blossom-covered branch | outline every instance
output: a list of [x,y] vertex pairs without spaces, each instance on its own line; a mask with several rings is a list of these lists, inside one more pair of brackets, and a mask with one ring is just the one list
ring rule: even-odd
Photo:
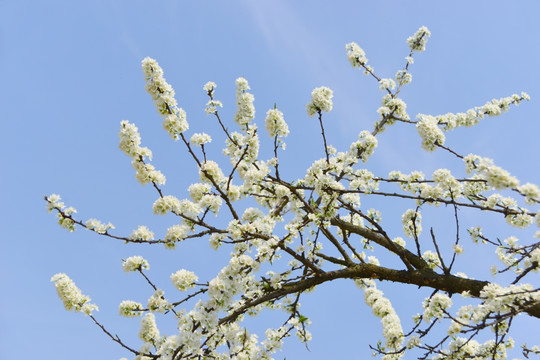
[[[177,293],[167,295],[150,275],[149,262],[139,255],[123,260],[122,269],[139,274],[150,287],[146,304],[133,300],[123,300],[119,306],[120,316],[141,317],[139,350],[124,344],[91,314],[97,309],[64,273],[52,277],[66,309],[84,312],[111,338],[133,354],[136,360],[223,359],[270,359],[292,333],[303,342],[311,341],[309,316],[300,312],[302,294],[313,291],[321,284],[349,278],[364,292],[364,300],[381,322],[384,341],[371,348],[385,360],[405,358],[408,351],[422,358],[475,358],[504,359],[514,342],[511,336],[512,320],[521,313],[540,319],[540,290],[529,283],[531,275],[540,271],[540,230],[531,238],[520,242],[515,236],[495,241],[478,226],[467,229],[472,245],[462,238],[461,209],[496,214],[516,228],[540,227],[540,190],[536,184],[521,182],[491,159],[475,154],[465,154],[448,144],[445,133],[459,126],[471,127],[487,116],[497,116],[530,97],[525,93],[492,101],[462,113],[439,115],[419,114],[411,121],[405,101],[398,96],[413,79],[409,69],[415,53],[424,51],[431,32],[424,26],[406,40],[410,50],[405,65],[391,78],[380,77],[368,63],[365,52],[355,43],[346,44],[347,58],[353,67],[374,78],[383,94],[373,130],[358,129],[358,139],[340,150],[328,143],[326,117],[332,117],[334,91],[324,86],[313,89],[305,114],[317,120],[325,155],[306,167],[305,176],[292,179],[280,165],[278,149],[285,150],[284,138],[290,134],[285,114],[275,106],[267,111],[263,126],[273,143],[272,149],[261,149],[253,94],[246,78],[236,79],[236,111],[229,121],[217,110],[227,106],[215,98],[216,84],[210,81],[202,87],[209,99],[204,110],[222,132],[228,164],[211,157],[216,141],[208,133],[189,133],[186,111],[179,107],[172,86],[164,79],[164,72],[155,59],[145,58],[142,64],[147,89],[170,137],[182,144],[199,180],[188,187],[189,198],[183,199],[165,193],[165,176],[149,163],[153,153],[141,144],[141,137],[135,124],[122,120],[120,127],[120,149],[130,157],[140,184],[152,183],[159,198],[151,205],[154,215],[171,216],[178,222],[164,231],[160,240],[143,224],[126,236],[112,235],[113,225],[96,219],[78,220],[74,207],[67,207],[56,193],[45,197],[48,210],[56,213],[60,226],[72,232],[79,226],[106,237],[130,243],[162,244],[171,250],[182,246],[182,240],[207,237],[210,248],[228,253],[229,261],[213,278],[199,281],[199,276],[189,269],[174,269],[169,280]],[[458,170],[436,169],[429,178],[417,170],[406,175],[396,170],[387,175],[372,173],[369,162],[378,145],[377,136],[398,122],[416,128],[422,148],[431,153],[438,148],[450,152]],[[415,296],[418,287],[431,289],[431,295],[420,301],[423,314],[415,317],[415,325],[406,332],[390,299],[377,286],[377,282],[395,282],[411,286]],[[470,278],[460,271],[459,255],[474,244],[496,247],[494,256],[503,266],[493,265],[492,274],[514,272],[513,279],[496,281]],[[284,314],[279,327],[268,329],[262,342],[243,322],[245,316],[255,316],[266,309],[280,309]],[[408,209],[391,224],[382,222],[383,209],[366,208],[362,203],[365,197],[385,197],[409,203]],[[442,205],[451,205],[455,234],[441,233],[424,215]],[[168,336],[160,334],[155,315],[174,317],[178,332]],[[451,307],[455,296],[476,299],[456,310]],[[523,345],[524,352],[534,353],[538,348]],[[219,220],[211,220],[209,214],[219,214]]]

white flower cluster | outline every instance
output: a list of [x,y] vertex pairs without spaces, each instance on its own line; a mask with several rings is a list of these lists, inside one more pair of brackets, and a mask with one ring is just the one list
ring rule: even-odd
[[109,223],[105,224],[96,219],[91,218],[86,221],[85,224],[87,228],[88,229],[100,234],[105,234],[110,229],[115,229],[114,225],[109,222]]
[[203,86],[203,90],[207,91],[206,92],[211,94],[217,86],[215,82],[209,81]]
[[[504,263],[507,267],[513,267],[515,272],[519,274],[524,270],[519,266],[516,256],[522,251],[519,250],[523,250],[519,244],[518,246],[518,238],[514,236],[511,236],[503,240],[506,246],[501,245],[497,247],[495,251],[500,261]],[[498,272],[495,264],[492,268],[492,274],[495,276]]]
[[505,216],[505,219],[507,223],[515,227],[520,228],[525,228],[532,224],[533,221],[533,217],[527,214],[523,213],[518,213],[520,214],[510,214]]
[[420,235],[422,230],[421,221],[422,218],[420,212],[416,211],[413,209],[408,209],[402,216],[402,221],[404,233],[411,238],[416,237]]
[[349,61],[353,67],[361,68],[362,66],[366,66],[368,59],[366,58],[364,50],[357,45],[357,44],[353,42],[346,45],[347,57]]
[[195,283],[198,279],[195,273],[182,269],[170,275],[170,277],[172,282],[176,289],[180,291],[185,291],[194,287]]
[[[270,328],[265,331],[266,340],[263,341],[263,345],[266,351],[273,353],[282,348],[283,343],[282,339],[289,335],[287,334],[288,330],[285,325],[277,329],[270,329]],[[298,321],[296,318],[292,318],[289,323],[294,319]]]
[[422,52],[425,50],[425,46],[431,34],[427,27],[423,26],[422,27],[418,29],[416,33],[407,39],[407,42],[411,50],[414,51]]
[[398,70],[396,73],[395,78],[399,85],[406,85],[412,82],[412,74],[405,70]]
[[152,153],[148,148],[140,146],[141,138],[137,127],[126,120],[121,122],[121,128],[119,134],[120,141],[119,148],[127,155],[132,158],[132,165],[136,172],[136,179],[143,185],[152,182],[160,185],[166,183],[166,178],[160,171],[156,170],[153,165],[144,163],[144,160],[147,156],[151,161]]
[[481,359],[507,360],[507,349],[512,349],[514,344],[513,339],[509,337],[498,344],[493,340],[488,340],[482,344],[481,344],[476,340],[463,337],[453,337],[448,345],[448,349],[442,349],[439,354],[433,357],[434,360],[442,360]]
[[379,81],[380,86],[379,87],[380,90],[388,90],[395,89],[396,85],[396,84],[393,79],[388,78],[384,78]]
[[[478,305],[466,305],[460,308],[451,323],[447,333],[454,339],[448,344],[448,350],[443,350],[437,359],[487,358],[494,359],[506,359],[506,350],[514,347],[514,341],[509,337],[497,346],[494,340],[489,340],[480,345],[477,341],[454,336],[465,326],[484,323],[495,314],[503,319],[508,314],[513,314],[521,312],[529,306],[540,301],[540,292],[529,284],[518,284],[505,287],[490,282],[480,291],[480,298],[484,301]],[[437,294],[430,300],[426,300],[425,305],[424,319],[429,321],[432,317],[439,318],[444,316],[443,311],[452,305],[450,298],[443,294],[439,299],[434,299]],[[509,324],[507,320],[493,322],[491,328],[501,336],[508,334]]]
[[524,261],[523,262],[523,266],[526,268],[534,269],[532,270],[536,273],[538,273],[540,269],[540,248],[536,248],[529,253],[528,253]]
[[397,237],[393,239],[393,242],[396,244],[402,246],[400,247],[405,247],[406,245],[406,241],[401,237]]
[[211,211],[217,216],[223,202],[222,198],[219,196],[211,194],[207,195],[204,195],[201,199],[198,204],[201,208],[210,210]]
[[431,250],[427,250],[422,254],[422,258],[426,261],[427,264],[430,269],[434,269],[441,266],[440,260],[437,254]]
[[58,209],[62,210],[65,208],[65,204],[61,201],[61,197],[57,194],[52,194],[46,197],[47,205],[47,210],[50,214],[53,210]]
[[[451,176],[445,169],[439,169],[434,172],[434,180],[437,185],[433,186],[424,181],[425,177],[423,173],[419,171],[414,171],[407,175],[397,171],[391,171],[389,174],[389,179],[399,181],[400,188],[404,191],[420,196],[421,198],[430,200],[428,203],[435,206],[441,205],[438,199],[449,198],[457,198],[461,195],[460,191],[462,184]],[[478,194],[486,190],[485,183],[476,181],[477,182],[466,182],[463,191],[463,195],[472,194],[470,195]],[[420,206],[424,201],[419,199],[416,203]],[[445,178],[446,173],[449,177]]]
[[494,209],[495,208],[500,207],[512,209],[517,209],[517,204],[516,200],[510,197],[504,197],[500,194],[498,192],[487,197],[482,203],[482,205],[488,208]]
[[487,181],[488,185],[496,189],[518,188],[519,182],[517,178],[511,176],[509,172],[497,166],[495,166],[492,159],[482,157],[473,154],[469,154],[463,158],[465,164],[467,173],[472,173],[473,171],[479,175],[483,179]]
[[432,318],[441,319],[444,315],[444,311],[449,308],[452,304],[452,300],[446,295],[441,293],[437,293],[430,298],[425,299],[423,303],[424,311],[423,316],[423,320],[430,324]]
[[326,190],[327,188],[336,189],[344,189],[344,185],[334,179],[336,178],[330,174],[335,173],[339,173],[340,167],[341,164],[338,164],[335,157],[332,157],[328,163],[325,159],[320,159],[313,162],[313,164],[309,167],[303,180],[306,185],[315,187],[315,190],[322,196],[329,196]]
[[160,340],[160,333],[155,322],[155,315],[152,313],[147,313],[141,320],[141,327],[138,335],[141,340],[147,343],[158,344]]
[[231,135],[231,139],[227,138],[226,141],[226,148],[223,149],[223,154],[229,158],[231,164],[236,165],[240,161],[239,169],[241,172],[243,168],[249,168],[249,165],[258,159],[259,149],[260,145],[257,130],[257,126],[253,124],[247,126],[242,130],[243,134],[234,131]]
[[205,184],[197,183],[189,186],[188,190],[190,194],[191,199],[196,202],[200,201],[204,195],[206,195],[210,193],[211,187],[209,184]]
[[286,137],[289,133],[289,129],[287,124],[284,119],[282,112],[277,109],[271,109],[267,111],[265,122],[265,128],[271,138],[278,136],[281,137]]
[[119,146],[120,150],[124,152],[127,155],[132,158],[144,157],[152,158],[152,154],[151,150],[146,147],[141,147],[141,137],[136,126],[136,125],[130,123],[126,120],[121,122],[121,128],[119,134],[120,141]]
[[87,295],[83,295],[81,291],[67,275],[63,273],[58,273],[51,278],[51,282],[55,283],[56,290],[59,297],[61,299],[66,310],[70,311],[81,312],[87,315],[91,315],[92,311],[98,311],[98,306],[89,302],[91,300]]
[[149,299],[147,305],[148,309],[153,312],[156,312],[163,313],[171,308],[171,304],[165,299],[164,295],[164,291],[160,289],[157,289],[154,293]]
[[490,313],[506,313],[521,310],[521,312],[526,305],[530,305],[540,301],[540,291],[530,284],[517,284],[504,287],[494,283],[489,283],[480,291],[480,298],[484,300],[483,306],[479,306],[477,307],[474,319],[483,319]]
[[365,163],[367,160],[373,153],[378,144],[377,138],[369,132],[364,130],[358,135],[358,140],[352,143],[350,147],[350,152],[353,157],[361,159]]
[[131,234],[130,235],[130,239],[134,241],[147,241],[154,240],[154,233],[151,231],[145,226],[139,226],[137,229],[133,230]]
[[326,87],[320,87],[314,89],[311,94],[311,100],[306,106],[308,116],[312,117],[316,114],[320,112],[330,112],[333,107],[332,97],[333,99],[333,91]]
[[[258,262],[246,255],[233,256],[227,266],[209,284],[208,289],[209,299],[205,301],[199,301],[191,312],[178,314],[178,334],[161,338],[153,316],[146,315],[141,324],[140,338],[145,341],[148,348],[155,347],[157,351],[155,353],[164,359],[171,359],[172,354],[180,347],[187,351],[202,354],[201,343],[205,343],[209,353],[205,354],[213,358],[222,358],[217,349],[226,342],[231,353],[235,354],[240,359],[269,359],[270,357],[257,343],[257,337],[249,334],[235,322],[218,325],[218,316],[221,312],[236,308],[236,306],[242,306],[244,300],[239,300],[233,304],[233,297],[242,291],[249,299],[262,294],[261,290],[256,286],[251,290],[252,285],[256,285],[253,276],[249,275],[250,271],[258,269]],[[171,306],[163,296],[163,291],[157,290],[148,303],[148,308],[152,311],[167,311]],[[175,273],[170,279],[182,289],[191,287],[195,279],[193,273]]]
[[179,213],[180,205],[180,200],[174,196],[170,195],[165,196],[161,197],[156,200],[153,205],[153,213],[157,215],[164,215],[168,213],[168,212]]
[[352,172],[351,176],[352,178],[349,184],[349,189],[354,190],[360,190],[365,192],[370,193],[378,189],[379,185],[378,181],[374,179],[374,174],[366,169],[357,169]]
[[276,220],[269,215],[265,217],[262,211],[256,208],[247,208],[242,217],[243,224],[236,219],[229,222],[227,229],[229,237],[234,240],[239,240],[243,239],[246,233],[257,233],[269,236],[271,236],[274,228],[276,224]]
[[184,199],[180,201],[180,203],[178,213],[185,217],[192,219],[195,219],[203,210],[199,204],[200,203],[195,203],[186,199]]
[[531,183],[527,183],[517,187],[518,192],[522,194],[525,198],[525,202],[530,205],[533,205],[539,202],[540,202],[540,188],[536,185]]
[[437,124],[437,120],[433,116],[427,115],[423,115],[419,114],[418,116],[419,120],[416,126],[418,132],[422,140],[422,147],[426,150],[430,152],[434,151],[436,148],[436,144],[440,145],[444,145],[445,140],[445,136],[444,134]]
[[465,112],[455,113],[446,113],[448,114],[434,116],[438,125],[441,125],[444,131],[449,131],[454,129],[457,127],[469,127],[475,125],[486,116],[497,116],[504,112],[508,111],[511,104],[517,105],[524,100],[528,100],[529,96],[522,91],[521,95],[514,94],[508,97],[498,99],[494,99],[482,106],[470,109]]
[[[518,275],[522,274],[525,270],[530,271],[538,272],[540,268],[540,249],[536,247],[530,250],[523,246],[518,244],[518,240],[514,235],[504,239],[505,245],[498,246],[495,251],[500,261],[504,263],[508,269],[510,268]],[[493,266],[492,272],[495,276],[498,272],[496,266]]]
[[464,250],[463,246],[462,246],[458,244],[454,244],[453,247],[454,252],[459,255],[460,253],[461,255],[464,251]]
[[76,230],[74,221],[68,217],[77,212],[74,207],[66,207],[64,203],[61,201],[61,197],[57,194],[52,194],[46,197],[47,205],[47,209],[50,214],[54,210],[58,211],[57,215],[59,225],[70,232],[72,232]]
[[242,77],[236,79],[236,85],[237,87],[236,92],[237,110],[234,117],[235,122],[239,125],[242,126],[249,124],[253,120],[255,116],[255,109],[253,104],[254,100],[253,94],[247,92],[250,88],[248,83],[246,79]]
[[134,301],[129,300],[125,300],[120,303],[119,308],[119,313],[121,316],[128,317],[137,317],[142,315],[143,308],[142,304]]
[[190,127],[186,119],[186,114],[184,110],[177,107],[177,102],[174,97],[175,93],[171,85],[167,83],[163,76],[163,71],[156,61],[148,57],[142,60],[142,67],[146,82],[145,90],[151,95],[157,110],[164,118],[162,125],[173,139],[178,140],[180,135]]
[[218,184],[225,183],[226,179],[221,169],[217,163],[211,160],[207,160],[200,165],[199,174],[201,181],[206,182],[211,184],[214,183]]
[[148,270],[150,268],[149,265],[148,261],[146,260],[141,256],[133,256],[123,260],[122,269],[127,273],[134,271],[142,270],[144,269]]
[[[399,317],[395,311],[390,301],[383,296],[383,292],[377,289],[375,283],[371,280],[365,281],[368,286],[364,293],[365,303],[372,308],[373,314],[380,318],[383,328],[383,336],[386,341],[385,346],[390,349],[387,351],[395,351],[401,348],[404,337]],[[384,359],[397,359],[401,358],[402,352],[392,357],[384,357]]]
[[[407,112],[407,105],[402,99],[396,98],[389,94],[386,94],[382,99],[382,106],[377,109],[377,111],[380,116],[379,122],[380,121],[384,120],[386,125],[391,125],[395,123],[396,118],[398,119],[409,120],[410,118]],[[380,129],[382,132],[383,128]]]
[[462,183],[457,180],[451,173],[449,169],[439,169],[433,172],[433,180],[437,185],[440,189],[440,191],[436,191],[440,194],[439,197],[451,197],[455,199],[461,196],[463,189]]
[[205,109],[206,114],[208,115],[217,113],[217,107],[223,107],[223,105],[221,101],[212,99],[207,102]]
[[185,225],[173,225],[167,229],[167,232],[165,238],[166,244],[165,244],[168,249],[173,249],[175,248],[175,244],[176,242],[184,240],[187,236],[190,229],[189,226]]
[[480,239],[483,243],[484,242],[486,241],[480,238],[484,235],[482,233],[482,228],[477,226],[478,227],[472,227],[468,229],[467,230],[471,238],[471,239],[474,243],[478,243]]
[[197,133],[193,134],[190,140],[191,144],[196,145],[203,145],[211,142],[212,140],[211,136],[205,133]]

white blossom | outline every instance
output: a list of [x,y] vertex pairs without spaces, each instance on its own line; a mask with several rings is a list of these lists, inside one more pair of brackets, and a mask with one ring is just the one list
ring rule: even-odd
[[109,229],[113,229],[116,227],[110,223],[105,224],[96,219],[91,218],[93,219],[88,219],[85,223],[87,229],[94,231],[97,233],[101,234],[105,234]]
[[194,287],[196,282],[199,278],[193,272],[185,270],[186,269],[182,269],[170,275],[170,277],[172,282],[176,289],[180,291],[185,291]]
[[64,203],[60,201],[61,197],[57,194],[52,194],[46,197],[47,205],[47,210],[50,214],[51,213],[53,209],[59,209],[61,210],[65,208],[65,207]]
[[213,91],[217,86],[215,82],[209,81],[203,86],[203,90],[204,90],[209,93],[213,92]]
[[237,88],[236,92],[237,110],[234,117],[235,122],[239,125],[242,126],[249,124],[253,120],[255,116],[255,109],[253,104],[254,100],[254,96],[246,91],[250,89],[250,88],[246,79],[242,77],[236,79],[236,84]]
[[458,244],[454,244],[453,247],[454,252],[457,254],[461,254],[465,251],[464,250],[463,246],[462,246]]
[[374,282],[370,280],[368,287],[365,289],[364,296],[366,304],[371,307],[373,312],[377,317],[381,318],[381,322],[383,326],[383,335],[386,340],[386,346],[393,350],[397,350],[401,347],[403,340],[403,333],[399,317],[397,315],[389,300],[383,296],[383,292],[377,289]]
[[194,134],[193,134],[190,140],[191,144],[196,145],[203,145],[211,142],[212,141],[211,136],[205,133],[196,133]]
[[422,255],[422,257],[426,262],[429,268],[434,269],[437,267],[440,267],[441,264],[438,255],[434,252],[430,250],[426,250]]
[[215,183],[219,184],[225,182],[225,177],[221,169],[217,163],[211,160],[207,160],[201,164],[199,171],[201,181],[211,183]]
[[89,296],[83,295],[81,291],[67,275],[63,273],[58,273],[51,278],[51,282],[55,283],[56,290],[59,297],[62,301],[65,309],[69,311],[81,312],[87,315],[91,315],[92,311],[98,311],[98,306],[89,302],[91,300]]
[[399,85],[406,85],[412,82],[412,74],[405,70],[400,70],[396,72],[395,78]]
[[143,308],[142,304],[134,301],[129,300],[125,300],[120,303],[119,308],[119,312],[121,316],[130,317],[134,317],[141,316]]
[[424,321],[429,323],[433,317],[439,319],[444,316],[444,311],[449,308],[452,304],[452,300],[446,295],[441,293],[437,293],[430,298],[426,299],[423,304],[424,308],[424,312],[423,317]]
[[420,212],[416,211],[413,209],[408,209],[402,216],[402,221],[404,233],[411,238],[419,236],[422,230],[421,222],[422,218]]
[[153,210],[154,214],[159,215],[164,215],[170,212],[176,213],[179,212],[180,206],[180,200],[173,196],[168,195],[159,198],[154,202],[153,206]]
[[379,81],[380,87],[379,85],[379,89],[384,90],[388,90],[395,89],[396,85],[393,79],[388,78],[384,78]]
[[149,230],[146,226],[139,226],[135,231],[134,229],[130,235],[130,239],[136,241],[147,241],[154,240],[154,233]]
[[164,297],[164,291],[160,289],[157,289],[154,293],[149,299],[147,305],[148,309],[153,312],[155,312],[164,313],[165,311],[170,309],[171,305]]
[[271,109],[267,111],[267,115],[265,121],[265,127],[270,137],[281,136],[279,137],[284,137],[289,134],[289,130],[288,126],[283,117],[283,113],[277,109]]
[[326,87],[320,87],[314,89],[311,94],[311,100],[306,106],[308,116],[312,117],[319,112],[330,112],[333,107],[332,97],[333,99],[333,91]]
[[189,186],[188,190],[190,194],[191,199],[196,202],[200,201],[203,196],[209,193],[211,188],[210,184],[205,183],[205,184],[200,183],[196,183]]
[[122,267],[124,271],[128,273],[134,271],[142,270],[144,269],[148,270],[150,268],[149,265],[148,261],[146,260],[141,256],[133,256],[123,260],[123,262]]
[[419,121],[416,126],[418,132],[422,140],[422,147],[426,150],[430,152],[434,151],[436,149],[436,145],[444,145],[445,140],[445,136],[441,129],[437,125],[437,121],[433,116],[425,115],[419,115]]
[[360,68],[368,62],[368,60],[365,56],[365,52],[355,43],[353,42],[346,45],[347,57],[352,66]]
[[223,202],[222,198],[218,196],[211,194],[210,194],[202,196],[198,203],[202,208],[211,210],[211,211],[217,215],[221,206]]
[[155,320],[155,315],[152,313],[147,313],[141,320],[141,327],[138,335],[140,339],[146,342],[156,344],[160,341],[160,333],[156,325]]
[[206,105],[205,110],[206,114],[208,115],[217,113],[217,107],[223,107],[223,105],[221,101],[217,100],[209,100]]
[[160,171],[156,170],[153,165],[145,163],[145,158],[152,159],[152,153],[147,147],[139,147],[141,140],[138,129],[134,124],[131,124],[125,120],[121,122],[121,129],[119,133],[120,142],[119,147],[124,153],[132,158],[132,165],[136,172],[136,179],[143,185],[152,182],[156,184],[164,184],[166,181],[165,176]]
[[187,236],[189,229],[189,227],[185,225],[173,225],[167,229],[167,234],[166,232],[165,240],[172,243],[184,240]]
[[524,197],[525,195],[525,200],[529,205],[533,205],[540,201],[540,190],[538,186],[534,184],[530,183],[525,183],[527,184],[520,185],[517,189]]
[[416,33],[407,39],[407,43],[408,43],[411,50],[415,51],[422,52],[425,50],[425,46],[431,34],[427,27],[423,26],[416,32]]
[[172,138],[176,140],[180,139],[180,134],[187,130],[189,126],[186,120],[186,115],[185,111],[177,106],[177,102],[174,97],[175,93],[170,84],[168,84],[163,76],[163,71],[156,60],[148,57],[142,60],[143,73],[147,82],[145,88],[147,92],[151,95],[155,106],[158,111],[164,118],[162,125]]
[[496,189],[516,188],[519,186],[519,182],[516,177],[511,176],[509,172],[495,165],[494,164],[492,159],[478,156],[479,155],[469,154],[463,158],[468,173],[475,172],[483,179],[487,181],[488,185]]

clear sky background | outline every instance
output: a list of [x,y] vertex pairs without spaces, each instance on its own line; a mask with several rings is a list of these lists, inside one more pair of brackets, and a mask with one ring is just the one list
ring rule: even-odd
[[[151,207],[157,195],[150,186],[142,187],[135,181],[129,158],[117,149],[120,120],[128,119],[140,128],[143,144],[154,151],[154,165],[167,176],[166,192],[184,198],[188,185],[196,181],[195,167],[181,145],[169,139],[146,91],[139,62],[147,55],[156,59],[164,69],[166,79],[174,86],[180,106],[186,110],[192,131],[206,131],[214,135],[214,146],[210,152],[220,159],[221,140],[215,122],[203,112],[207,99],[202,87],[208,80],[217,82],[216,98],[224,102],[223,116],[233,129],[235,78],[246,76],[256,100],[257,122],[262,129],[265,112],[277,102],[291,129],[283,159],[284,176],[295,180],[312,161],[324,155],[318,124],[304,113],[312,88],[326,85],[334,90],[334,109],[325,119],[329,143],[344,151],[363,129],[371,130],[382,95],[374,81],[348,65],[344,45],[354,40],[363,48],[379,76],[391,77],[403,66],[408,50],[405,40],[424,24],[432,31],[426,52],[416,55],[412,68],[413,82],[401,92],[412,118],[418,113],[440,114],[463,111],[492,99],[526,91],[533,99],[501,117],[486,119],[473,129],[457,130],[447,135],[447,144],[462,151],[490,157],[524,182],[540,183],[538,154],[540,91],[538,66],[540,55],[540,1],[319,1],[315,0],[275,1],[66,1],[0,1],[0,147],[3,158],[0,182],[4,204],[1,208],[0,349],[1,359],[36,358],[61,360],[114,359],[129,355],[82,315],[65,312],[49,279],[54,273],[65,272],[101,307],[96,318],[136,348],[139,319],[119,318],[117,307],[121,300],[132,299],[145,303],[151,292],[142,279],[121,270],[121,258],[142,254],[151,262],[150,276],[169,294],[174,294],[168,275],[181,268],[193,269],[202,279],[209,280],[226,261],[228,250],[216,254],[204,240],[187,242],[171,253],[163,248],[126,245],[82,230],[70,234],[56,225],[55,216],[47,214],[42,196],[56,192],[85,219],[92,217],[112,222],[122,236],[143,223],[161,237],[175,219],[153,217]],[[303,300],[305,314],[313,320],[311,352],[291,339],[276,359],[365,359],[370,355],[368,347],[382,337],[379,322],[364,304],[363,294],[350,283],[327,284]],[[419,168],[428,174],[443,166],[463,173],[463,167],[446,153],[423,153],[415,130],[399,124],[379,136],[379,147],[367,167],[381,176],[394,169],[406,172]],[[473,247],[464,235],[466,251],[455,270],[489,280],[489,265],[495,262],[492,248]],[[421,310],[418,303],[428,292],[381,285],[401,316],[406,330],[412,315]],[[529,242],[530,233],[495,224],[503,219],[465,212],[464,224],[483,224],[492,238],[516,234]],[[384,224],[400,236],[400,214],[411,205],[404,202],[392,207],[382,199],[365,199],[365,205],[383,210]],[[454,236],[448,210],[440,209],[423,225]],[[522,339],[532,342],[539,329],[538,322],[521,319],[517,326]],[[282,317],[265,314],[253,329],[262,334],[267,327],[279,326]],[[174,334],[173,323],[158,319],[163,333]],[[270,141],[261,130],[262,145],[269,149]]]

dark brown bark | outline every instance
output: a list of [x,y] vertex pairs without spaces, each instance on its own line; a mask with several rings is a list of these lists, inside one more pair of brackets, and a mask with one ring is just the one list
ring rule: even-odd
[[[479,297],[481,290],[490,282],[471,279],[467,279],[451,275],[442,275],[437,273],[429,268],[411,271],[405,270],[395,270],[371,264],[364,263],[354,265],[346,268],[327,272],[310,277],[306,279],[284,285],[281,289],[272,291],[255,300],[249,302],[230,315],[221,319],[220,323],[226,323],[234,320],[250,308],[257,305],[268,301],[277,300],[287,295],[304,291],[314,286],[337,279],[349,278],[350,279],[374,279],[416,285],[420,287],[427,287],[451,293],[460,293],[468,291],[472,297]],[[533,317],[540,318],[540,302],[525,310],[526,313]]]

